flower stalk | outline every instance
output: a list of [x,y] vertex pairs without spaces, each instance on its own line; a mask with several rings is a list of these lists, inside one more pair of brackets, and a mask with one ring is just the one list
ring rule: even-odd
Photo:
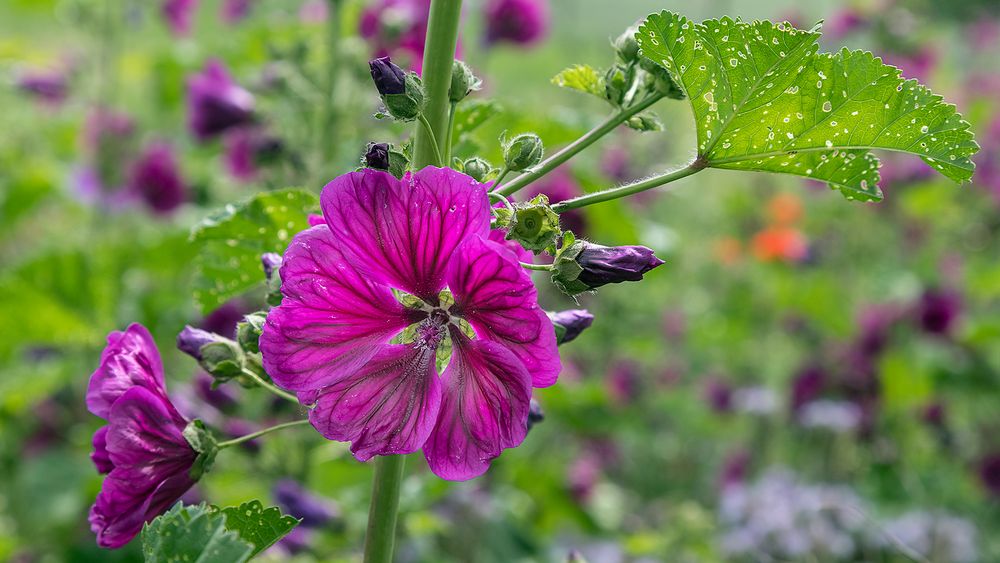
[[377,456],[375,463],[375,473],[365,545],[364,563],[392,563],[395,537],[395,531],[398,514],[399,494],[401,486],[405,457],[400,455]]
[[240,444],[254,439],[272,432],[291,427],[309,424],[309,419],[303,419],[280,424],[266,428],[260,430],[240,437],[218,443],[217,447],[221,449]]
[[275,395],[289,401],[299,404],[298,398],[294,395],[285,391],[266,381],[259,375],[252,370],[243,368],[242,373],[254,381],[256,384]]
[[706,163],[699,158],[688,165],[679,169],[629,184],[597,192],[591,193],[575,198],[560,202],[552,206],[553,210],[558,213],[624,197],[664,185],[681,179],[694,174],[706,168]]

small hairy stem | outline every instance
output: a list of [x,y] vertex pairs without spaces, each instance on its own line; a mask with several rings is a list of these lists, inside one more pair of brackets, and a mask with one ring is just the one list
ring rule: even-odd
[[558,213],[624,197],[664,185],[697,173],[705,168],[705,164],[699,159],[680,169],[633,183],[610,189],[585,195],[558,203],[551,208]]
[[536,264],[520,262],[521,266],[526,269],[536,271],[554,271],[554,266],[550,264]]
[[505,196],[496,192],[490,192],[488,195],[492,203],[498,201],[502,203],[506,208],[512,212],[514,211],[513,205],[511,203]]
[[458,102],[451,102],[448,117],[445,139],[445,143],[444,166],[450,166],[452,156],[454,124]]
[[[502,168],[497,177],[493,182],[493,186],[498,186],[505,176],[509,174],[510,170],[506,167]],[[504,197],[502,196],[508,195],[500,191],[492,191],[491,195],[499,196]]]
[[257,431],[231,440],[220,442],[216,445],[221,449],[240,444],[272,432],[291,427],[309,424],[309,420],[305,419],[294,421],[280,424]]
[[[510,195],[514,193],[547,174],[579,153],[632,117],[651,106],[664,97],[660,94],[653,94],[641,101],[608,117],[603,122],[569,145],[552,155],[524,174],[518,177],[500,188],[499,192],[505,195]],[[493,185],[499,185],[498,181]]]
[[420,114],[417,118],[423,127],[423,129],[426,133],[430,141],[430,145],[433,147],[433,151],[437,166],[444,166],[441,153],[437,142],[437,138],[430,124],[424,115]]
[[279,397],[299,404],[298,398],[294,395],[285,391],[266,381],[259,375],[250,370],[243,368],[242,373],[255,381],[258,385]]
[[375,474],[365,544],[364,563],[392,563],[398,507],[405,457],[400,455],[377,456],[375,463]]

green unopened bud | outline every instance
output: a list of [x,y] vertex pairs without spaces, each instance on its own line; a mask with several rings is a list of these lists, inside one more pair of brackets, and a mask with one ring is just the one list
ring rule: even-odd
[[634,25],[619,36],[612,43],[618,57],[622,62],[629,63],[637,61],[639,57],[639,45],[635,36],[638,30]]
[[198,455],[189,472],[189,476],[193,481],[197,481],[207,472],[211,469],[218,451],[218,446],[214,437],[207,429],[201,420],[195,419],[184,428],[182,435],[191,447]]
[[627,121],[626,124],[631,129],[643,132],[658,131],[663,131],[663,125],[654,113],[647,113],[649,112],[640,114],[634,116]]
[[616,106],[623,105],[634,80],[634,67],[627,66],[619,63],[615,63],[605,72],[605,98],[611,103]]
[[266,318],[266,313],[258,311],[245,316],[243,321],[237,324],[237,341],[242,349],[247,352],[255,354],[259,352],[259,339],[262,333]]
[[482,84],[481,80],[474,75],[470,67],[465,63],[456,59],[453,64],[449,94],[449,100],[454,103],[460,102],[474,90],[479,90]]
[[406,122],[415,120],[423,111],[425,102],[424,91],[420,77],[415,72],[409,72],[405,74],[404,85],[404,92],[396,94],[392,93],[380,95],[388,113],[395,119]]
[[559,215],[552,210],[546,195],[540,194],[530,201],[515,204],[514,212],[509,222],[507,239],[517,241],[525,248],[537,254],[554,245],[561,233],[559,222]]
[[641,68],[649,74],[651,81],[651,86],[652,90],[666,97],[674,99],[682,99],[685,97],[683,92],[673,80],[667,70],[652,60],[646,57],[640,57],[639,63]]
[[462,166],[465,174],[473,178],[478,182],[482,183],[489,179],[490,174],[492,173],[494,169],[490,163],[484,159],[479,157],[474,157],[465,161]]
[[501,135],[501,143],[503,150],[505,167],[511,171],[523,171],[541,162],[544,151],[541,139],[535,133],[521,133],[508,140],[506,138],[506,134]]
[[201,357],[199,361],[200,366],[218,381],[223,382],[241,376],[244,354],[240,346],[234,341],[221,338],[216,341],[203,345],[200,349]]

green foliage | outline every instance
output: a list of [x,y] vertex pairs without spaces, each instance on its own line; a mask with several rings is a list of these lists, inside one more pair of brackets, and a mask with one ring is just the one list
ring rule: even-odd
[[600,98],[604,99],[605,91],[604,81],[599,71],[588,65],[575,65],[562,71],[552,79],[552,83],[560,87],[575,90],[596,96]]
[[967,124],[952,106],[914,80],[903,80],[898,69],[885,64],[869,52],[843,50],[835,54],[818,53],[818,31],[799,31],[788,25],[764,21],[746,22],[724,18],[696,24],[682,16],[665,11],[650,16],[640,28],[638,39],[644,55],[665,67],[691,100],[697,131],[699,157],[710,167],[786,173],[820,180],[841,191],[848,199],[880,200],[878,160],[869,150],[876,148],[915,154],[951,180],[962,182],[970,179],[975,165],[968,158],[979,149]]
[[455,139],[459,142],[466,136],[470,134],[491,118],[499,114],[503,110],[498,102],[491,100],[469,100],[464,102],[456,108],[454,128]]
[[254,547],[251,557],[268,548],[287,534],[298,525],[299,520],[291,516],[283,515],[278,507],[270,507],[265,509],[259,500],[253,500],[235,507],[228,507],[220,510],[225,517],[225,525],[228,530],[236,532],[243,540],[251,543]]
[[267,252],[283,253],[293,235],[308,227],[307,215],[318,207],[318,199],[314,194],[298,189],[287,189],[259,194],[237,205],[229,205],[205,219],[192,230],[191,240],[202,247],[196,261],[195,299],[204,312],[210,311],[227,300],[263,282],[264,278],[261,268],[260,255]]
[[254,552],[254,545],[241,538],[240,534],[226,528],[227,517],[213,510],[204,503],[188,507],[179,502],[169,511],[144,526],[142,533],[143,554],[146,562],[240,563],[248,560]]

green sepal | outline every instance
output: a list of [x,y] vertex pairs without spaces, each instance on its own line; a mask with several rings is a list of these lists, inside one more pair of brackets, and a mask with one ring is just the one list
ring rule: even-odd
[[382,96],[382,100],[389,115],[399,121],[407,122],[415,120],[422,112],[425,104],[424,91],[420,77],[415,72],[408,72],[405,78],[405,91],[400,94],[388,94]]
[[217,442],[214,437],[207,429],[201,420],[195,419],[188,424],[182,432],[183,437],[198,455],[189,472],[190,478],[195,481],[199,480],[205,473],[209,471],[214,463],[218,450]]
[[410,165],[410,160],[406,153],[396,148],[395,145],[390,144],[389,155],[389,168],[388,172],[398,179],[401,179],[409,169]]
[[562,233],[559,222],[559,215],[551,209],[547,195],[539,194],[529,201],[515,204],[513,216],[508,222],[507,240],[516,240],[525,248],[537,254],[554,245],[557,240]]
[[220,340],[203,345],[200,349],[201,360],[199,362],[200,366],[218,381],[225,381],[241,376],[244,359],[244,353],[239,344],[231,340],[219,338]]
[[584,271],[576,259],[583,250],[583,241],[577,241],[574,235],[568,231],[563,234],[562,245],[555,255],[551,280],[554,285],[569,296],[574,296],[587,292],[594,291],[588,285],[578,280],[579,275]]
[[262,333],[266,318],[266,312],[258,311],[245,316],[243,321],[237,324],[237,341],[242,349],[246,352],[255,354],[259,352],[259,339]]

